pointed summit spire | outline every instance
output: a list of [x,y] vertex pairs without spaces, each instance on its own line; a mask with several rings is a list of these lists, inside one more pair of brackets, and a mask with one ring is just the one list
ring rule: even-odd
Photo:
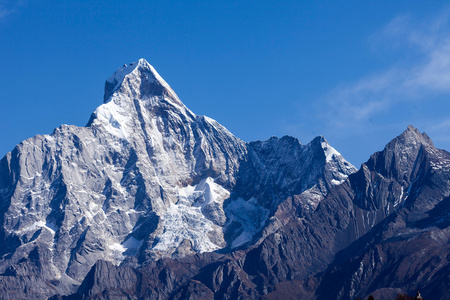
[[115,71],[113,75],[106,81],[105,86],[104,103],[108,103],[115,94],[119,94],[131,98],[148,98],[156,96],[167,97],[179,106],[183,105],[176,94],[163,78],[158,73],[153,66],[148,63],[145,59],[142,58],[128,65],[124,65]]
[[364,164],[369,167],[369,169],[374,170],[386,177],[394,177],[400,180],[411,181],[416,174],[417,168],[424,160],[429,150],[435,149],[432,140],[424,133],[419,133],[421,132],[410,124],[405,131],[389,142],[383,150],[372,155],[370,159]]
[[416,128],[411,125],[408,125],[407,129],[400,135],[396,138],[394,140],[398,141],[396,142],[401,142],[408,145],[409,144],[421,144],[426,146],[430,146],[434,147],[432,140],[431,140],[425,132],[424,133],[420,133],[420,131]]
[[136,128],[143,128],[147,126],[154,128],[156,127],[153,118],[159,115],[172,115],[176,119],[183,120],[184,123],[194,121],[196,117],[181,101],[176,94],[163,78],[158,73],[144,58],[137,61],[123,66],[116,70],[112,76],[106,80],[105,87],[104,103],[95,110],[86,126],[99,126],[105,129],[112,134],[121,138],[126,139],[133,135]]

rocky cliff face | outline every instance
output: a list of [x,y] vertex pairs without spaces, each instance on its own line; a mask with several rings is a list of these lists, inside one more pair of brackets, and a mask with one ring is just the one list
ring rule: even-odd
[[[389,143],[384,150],[373,155],[360,171],[349,178],[354,180],[354,187],[358,192],[355,203],[365,211],[379,211],[381,206],[390,214],[364,235],[340,252],[324,274],[322,280],[321,295],[332,295],[339,298],[368,295],[372,293],[382,299],[391,299],[398,290],[412,294],[419,288],[425,299],[447,299],[450,295],[449,275],[450,207],[450,153],[436,149],[427,135],[421,134],[414,127],[409,127],[404,133]],[[362,185],[368,188],[361,189]]]
[[[171,88],[144,59],[116,71],[106,82],[104,103],[95,110],[86,127],[62,125],[49,135],[37,136],[22,142],[0,161],[0,256],[0,292],[7,299],[35,298],[42,299],[55,294],[66,295],[77,291],[88,298],[102,289],[120,289],[124,294],[147,295],[152,288],[151,297],[172,295],[176,288],[181,288],[179,297],[199,291],[230,295],[240,290],[237,286],[245,285],[249,296],[261,293],[231,253],[253,249],[282,229],[286,222],[276,217],[281,205],[290,197],[295,197],[297,211],[301,216],[313,213],[327,195],[356,170],[320,136],[305,146],[292,137],[272,138],[264,142],[244,143],[215,121],[207,117],[196,115],[186,108]],[[187,266],[193,259],[201,261],[196,264],[215,272],[207,263],[216,263],[223,259],[223,268],[214,284],[194,279],[201,274]],[[212,251],[223,253],[208,260],[191,257]],[[165,287],[153,288],[161,279]],[[172,266],[183,266],[178,272]]]
[[[280,206],[276,216],[289,217],[290,221],[276,233],[270,236],[258,247],[246,254],[254,256],[248,265],[254,266],[253,274],[267,286],[275,288],[269,295],[275,299],[287,291],[309,298],[328,299],[349,299],[366,297],[373,293],[379,299],[394,299],[397,293],[414,293],[420,289],[425,298],[443,299],[448,297],[449,239],[448,214],[450,186],[450,153],[435,148],[428,137],[409,125],[406,131],[389,143],[383,151],[376,153],[341,185],[334,187],[320,203],[314,213],[302,218],[298,213],[292,214],[298,206],[294,197]],[[288,285],[282,281],[295,283]]]
[[[375,153],[361,168],[358,172],[351,175],[343,183],[331,187],[312,212],[303,210],[302,201],[309,190],[288,198],[280,203],[260,239],[248,248],[223,254],[215,253],[206,253],[174,260],[167,258],[136,269],[140,276],[134,281],[122,280],[138,288],[128,289],[127,295],[140,299],[158,299],[158,297],[174,299],[258,299],[351,299],[372,294],[378,299],[392,299],[399,293],[415,294],[418,289],[426,299],[446,299],[449,295],[449,233],[450,153],[436,149],[428,137],[409,126],[406,131],[389,143],[383,151]],[[105,276],[86,277],[81,289],[70,297],[89,299],[115,297],[124,292],[123,288],[116,289],[108,282],[103,284],[104,290],[100,293],[95,284]],[[126,271],[126,266],[115,267],[110,265],[108,269],[115,274]]]
[[425,299],[449,298],[450,153],[434,148],[431,140],[412,126],[389,143],[384,150],[374,154],[358,171],[320,136],[304,146],[296,138],[284,137],[248,143],[241,141],[213,119],[196,115],[186,108],[169,86],[144,59],[116,71],[106,82],[104,103],[95,110],[86,127],[62,125],[49,135],[37,136],[22,142],[0,162],[0,293],[4,299],[108,299],[298,299],[349,299],[374,295],[378,299],[391,299],[398,293],[415,293],[419,288]]

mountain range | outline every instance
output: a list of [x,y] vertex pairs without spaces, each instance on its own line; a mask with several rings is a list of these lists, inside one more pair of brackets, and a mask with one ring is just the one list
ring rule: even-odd
[[104,101],[93,113],[85,127],[62,125],[48,135],[38,135],[20,143],[0,161],[0,293],[3,299],[352,299],[372,295],[377,299],[394,299],[397,294],[421,292],[425,299],[449,299],[450,292],[450,153],[435,148],[429,137],[410,126],[357,169],[347,161],[320,135],[304,146],[298,139],[288,136],[247,143],[237,138],[215,120],[194,114],[180,100],[176,94],[147,61],[141,60],[119,68],[106,82]]

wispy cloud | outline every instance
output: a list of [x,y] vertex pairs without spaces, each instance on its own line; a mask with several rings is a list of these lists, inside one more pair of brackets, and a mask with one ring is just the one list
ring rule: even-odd
[[396,63],[377,73],[366,76],[358,81],[345,84],[337,87],[325,96],[325,101],[330,108],[329,114],[334,116],[333,120],[339,119],[341,127],[352,126],[379,114],[389,111],[394,105],[401,102],[422,101],[429,101],[429,97],[450,93],[450,9],[431,19],[419,22],[410,16],[404,15],[397,17],[370,38],[370,42],[385,51],[389,52],[393,51],[401,57]]
[[433,122],[433,123],[429,125],[429,132],[437,143],[442,143],[446,144],[446,143],[450,142],[450,118],[447,118],[437,123]]
[[2,19],[11,13],[11,10],[0,4],[0,20]]
[[0,0],[0,20],[4,19],[8,16],[14,13],[21,7],[25,6],[26,4],[26,0],[14,0],[16,1],[10,0]]

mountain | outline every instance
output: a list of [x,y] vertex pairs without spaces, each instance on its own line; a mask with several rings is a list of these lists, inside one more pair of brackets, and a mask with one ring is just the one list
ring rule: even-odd
[[[118,69],[106,82],[104,102],[94,112],[85,127],[62,125],[49,135],[39,135],[21,142],[0,161],[0,265],[0,293],[6,299],[45,299],[53,295],[70,295],[88,298],[99,292],[155,298],[202,292],[227,297],[241,290],[233,285],[246,286],[248,296],[255,297],[270,291],[261,289],[261,283],[266,281],[250,273],[260,271],[248,263],[265,253],[268,241],[275,239],[294,222],[299,226],[305,226],[302,220],[316,215],[322,204],[337,187],[346,184],[348,176],[358,171],[320,136],[304,146],[293,137],[274,138],[264,141],[244,143],[216,121],[204,116],[197,116],[187,108],[151,65],[141,59]],[[310,272],[297,270],[283,271],[268,287]],[[210,284],[212,273],[221,278]],[[224,271],[230,280],[224,281]]]
[[149,63],[142,59],[118,69],[106,82],[104,101],[94,112],[85,127],[62,125],[49,135],[38,135],[19,144],[0,161],[0,293],[3,299],[177,299],[351,299],[373,295],[377,299],[393,299],[399,293],[415,294],[418,289],[425,299],[448,299],[450,276],[450,153],[435,148],[429,137],[411,126],[376,153],[358,170],[349,163],[320,135],[304,146],[294,137],[271,138],[265,141],[243,142],[214,120],[191,112]]
[[449,295],[449,234],[450,154],[443,150],[436,149],[428,136],[409,125],[406,131],[391,141],[383,151],[375,153],[357,172],[352,174],[342,183],[331,187],[318,203],[313,211],[305,210],[305,199],[311,198],[309,190],[287,198],[279,204],[260,238],[249,247],[225,253],[204,253],[177,259],[165,258],[137,268],[97,261],[75,294],[54,299],[118,299],[124,296],[139,299],[351,299],[373,295],[377,299],[394,299],[398,293],[414,295],[418,289],[426,299],[447,299]]
[[[384,208],[390,215],[360,238],[336,255],[335,261],[322,276],[322,295],[329,295],[332,290],[332,297],[344,298],[354,295],[380,294],[379,298],[392,299],[398,290],[407,291],[412,294],[419,289],[424,299],[448,299],[450,295],[450,226],[450,154],[443,150],[436,149],[428,136],[409,126],[407,130],[388,144],[382,152],[375,153],[356,174],[350,176],[354,189],[360,191],[355,204],[365,210],[375,211],[375,207]],[[331,289],[330,281],[334,283]]]
[[[450,201],[450,154],[443,150],[436,149],[427,135],[421,133],[412,126],[408,126],[407,130],[387,144],[384,150],[376,153],[342,184],[333,189],[319,205],[314,214],[304,221],[302,236],[297,242],[297,248],[308,253],[299,259],[299,263],[317,275],[313,277],[307,274],[295,278],[307,280],[302,283],[295,282],[299,287],[299,293],[308,290],[310,298],[327,299],[349,299],[366,297],[372,294],[378,299],[394,299],[397,293],[408,293],[412,295],[419,289],[425,299],[447,299],[449,295],[449,243],[450,235],[449,224]],[[283,293],[286,286],[292,290],[292,285],[283,284],[272,293],[274,298]]]

